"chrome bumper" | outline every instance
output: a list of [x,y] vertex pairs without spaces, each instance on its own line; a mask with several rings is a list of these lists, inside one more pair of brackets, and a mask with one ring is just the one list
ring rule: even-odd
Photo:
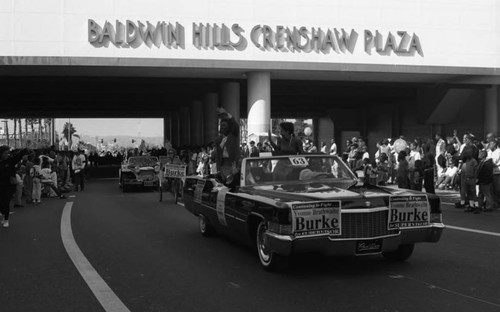
[[445,227],[443,223],[433,223],[426,227],[400,230],[397,234],[378,237],[347,239],[338,238],[327,236],[323,236],[303,238],[296,238],[292,235],[283,235],[268,231],[266,232],[268,248],[275,253],[283,255],[289,255],[293,253],[310,252],[322,252],[326,254],[337,255],[356,255],[356,242],[360,240],[369,240],[382,239],[382,252],[391,251],[396,250],[400,245],[417,243],[422,242],[438,242]]

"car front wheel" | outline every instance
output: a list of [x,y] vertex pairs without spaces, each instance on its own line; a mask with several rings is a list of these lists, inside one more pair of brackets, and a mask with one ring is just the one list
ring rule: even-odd
[[199,225],[200,233],[204,236],[208,237],[214,235],[216,231],[215,230],[208,220],[204,215],[200,214],[199,217]]
[[385,252],[384,251],[383,256],[387,259],[395,261],[404,261],[408,259],[412,254],[414,249],[414,244],[405,244],[407,245],[402,245],[398,247],[399,248],[394,251],[389,252]]
[[264,221],[261,221],[257,227],[256,238],[257,251],[259,258],[261,264],[264,269],[271,271],[277,271],[285,269],[288,265],[289,261],[289,257],[287,256],[280,255],[269,250],[269,248],[266,235],[265,234],[267,228]]

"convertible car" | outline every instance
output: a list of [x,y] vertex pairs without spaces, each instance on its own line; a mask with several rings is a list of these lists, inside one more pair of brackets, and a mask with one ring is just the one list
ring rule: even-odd
[[127,159],[122,165],[119,172],[119,184],[123,192],[128,192],[131,188],[158,189],[158,177],[157,175],[160,170],[160,164],[158,158],[153,156],[135,156]]
[[199,218],[199,229],[202,235],[207,236],[217,232],[224,233],[244,240],[254,245],[261,264],[267,270],[285,269],[291,254],[303,252],[322,252],[332,255],[354,255],[359,256],[380,254],[389,259],[403,261],[411,256],[416,242],[439,242],[444,227],[439,197],[434,194],[363,184],[339,157],[326,155],[272,156],[242,159],[239,185],[227,187],[215,179],[191,176],[187,177],[183,190],[185,208]]

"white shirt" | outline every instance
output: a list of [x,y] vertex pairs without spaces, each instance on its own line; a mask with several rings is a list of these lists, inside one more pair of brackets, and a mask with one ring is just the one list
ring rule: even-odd
[[492,159],[493,165],[493,174],[500,174],[500,149],[498,148],[493,151],[489,150],[488,151],[488,158],[491,159]]
[[449,177],[452,177],[456,175],[458,171],[458,167],[454,166],[452,167],[448,167],[446,171],[445,175]]
[[421,156],[419,152],[417,151],[411,151],[410,154],[410,158],[413,158],[413,160],[421,160]]
[[436,156],[440,155],[441,153],[445,151],[445,148],[446,144],[444,140],[443,139],[439,139],[436,145]]
[[336,143],[332,143],[331,147],[330,148],[330,155],[337,155],[337,147]]

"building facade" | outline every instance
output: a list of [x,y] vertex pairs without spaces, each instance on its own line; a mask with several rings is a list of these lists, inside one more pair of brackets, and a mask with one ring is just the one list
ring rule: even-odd
[[492,0],[473,3],[464,0],[374,1],[331,0],[327,1],[199,0],[180,2],[149,0],[91,0],[87,1],[65,0],[0,0],[0,78],[8,88],[0,99],[2,117],[33,115],[88,117],[163,117],[165,121],[165,137],[175,144],[198,145],[212,141],[217,132],[216,107],[223,106],[235,116],[248,118],[248,133],[267,133],[271,118],[313,117],[315,121],[313,132],[318,142],[335,137],[339,143],[354,135],[365,136],[372,148],[379,139],[386,137],[431,137],[434,133],[471,132],[481,137],[487,132],[498,132],[500,113],[498,109],[499,98],[500,30],[497,21],[500,17],[500,3]]

